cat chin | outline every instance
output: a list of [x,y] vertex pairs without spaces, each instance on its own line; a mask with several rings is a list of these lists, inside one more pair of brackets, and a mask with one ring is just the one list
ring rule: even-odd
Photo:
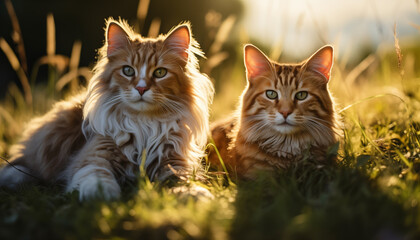
[[288,124],[282,124],[280,125],[275,125],[274,127],[276,131],[282,134],[291,134],[295,133],[300,129],[296,126],[295,126]]
[[128,104],[131,109],[136,111],[145,112],[143,111],[148,111],[152,110],[153,106],[152,104],[143,100],[138,100],[140,101],[132,102],[131,102]]
[[125,101],[126,104],[131,110],[136,111],[142,112],[149,111],[153,110],[154,106],[153,102],[151,99],[147,98],[142,98],[139,96],[138,98],[132,99]]

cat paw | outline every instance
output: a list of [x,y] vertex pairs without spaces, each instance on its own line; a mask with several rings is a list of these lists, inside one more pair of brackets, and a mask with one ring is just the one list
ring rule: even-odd
[[[19,185],[23,183],[27,182],[31,180],[29,175],[28,175],[23,172],[29,173],[29,169],[25,167],[18,165],[14,168],[9,166],[7,166],[0,170],[0,187],[5,187],[10,189],[14,189],[15,188]],[[18,168],[19,170],[15,169]]]
[[82,201],[95,199],[112,200],[118,199],[120,197],[121,191],[119,184],[115,180],[103,179],[92,176],[77,184],[71,184],[68,188],[68,192],[75,190],[79,190],[79,200]]

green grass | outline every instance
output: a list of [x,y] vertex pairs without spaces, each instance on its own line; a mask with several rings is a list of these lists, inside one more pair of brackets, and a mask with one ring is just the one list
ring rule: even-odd
[[[135,185],[125,187],[122,199],[114,202],[93,201],[79,202],[77,193],[63,194],[58,186],[23,186],[15,191],[0,189],[0,239],[89,239],[93,238],[120,239],[322,239],[418,239],[420,235],[420,166],[418,142],[420,127],[406,112],[395,111],[382,118],[381,110],[375,111],[380,120],[370,119],[371,123],[366,123],[362,116],[354,117],[349,109],[343,116],[346,126],[340,148],[332,148],[330,152],[338,154],[339,161],[334,166],[320,166],[309,161],[300,163],[273,176],[261,175],[257,180],[228,186],[226,181],[216,178],[207,185],[216,198],[212,199],[199,199],[171,194],[167,188],[161,188],[141,176]],[[397,101],[393,107],[404,109],[404,103]],[[409,104],[410,110],[416,113],[415,104]],[[376,105],[367,101],[359,104]]]
[[[372,148],[359,155],[349,151],[340,157],[341,161],[335,166],[322,166],[309,162],[303,162],[273,176],[261,175],[256,181],[240,183],[236,186],[224,187],[215,182],[209,186],[215,198],[211,200],[182,197],[169,193],[168,189],[159,187],[151,183],[145,178],[140,178],[137,185],[125,187],[124,196],[120,201],[110,202],[95,201],[79,202],[77,193],[63,194],[57,186],[23,186],[16,191],[0,190],[0,222],[1,228],[0,239],[52,239],[56,238],[75,239],[103,238],[128,239],[259,239],[382,239],[388,237],[403,237],[414,239],[420,237],[420,209],[418,203],[420,196],[419,176],[417,171],[420,170],[418,162],[406,159],[409,164],[404,162],[396,151],[403,150],[409,142],[409,137],[403,136],[399,141],[390,141],[388,145],[380,146],[387,151],[384,155],[379,155],[376,148]],[[377,125],[369,129],[378,133],[385,130],[389,131],[389,125]],[[404,131],[402,126],[392,124],[395,132]]]
[[[63,193],[60,186],[46,186],[24,185],[14,191],[0,188],[0,239],[238,239],[420,239],[420,98],[419,69],[420,51],[417,45],[413,47],[401,45],[404,58],[398,60],[394,51],[375,52],[376,64],[371,64],[361,73],[354,75],[347,65],[339,61],[335,63],[330,88],[336,99],[338,109],[345,109],[339,113],[344,123],[343,136],[340,145],[332,148],[330,152],[338,155],[338,162],[331,166],[324,166],[308,161],[297,164],[272,176],[262,174],[254,181],[231,184],[226,180],[209,173],[210,180],[207,186],[215,199],[205,199],[172,194],[169,189],[150,182],[142,175],[134,185],[124,186],[121,200],[110,202],[95,200],[83,202],[78,202],[78,193]],[[64,76],[52,67],[48,87],[31,81],[32,103],[27,102],[28,97],[14,83],[10,87],[8,93],[0,102],[0,154],[7,155],[11,145],[17,141],[26,122],[34,116],[42,114],[48,110],[53,102],[77,88],[77,78],[59,91],[53,86]],[[218,91],[212,109],[212,119],[221,118],[233,109],[245,83],[242,55],[242,47],[237,47],[237,63],[218,66],[221,77],[218,81]],[[204,65],[211,75],[212,68]],[[17,71],[22,67],[16,64]]]

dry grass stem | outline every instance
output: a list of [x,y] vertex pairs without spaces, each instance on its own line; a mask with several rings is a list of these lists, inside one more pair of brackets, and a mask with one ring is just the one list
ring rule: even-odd
[[[69,72],[77,72],[80,60],[82,44],[81,41],[78,40],[74,42],[70,59],[69,66]],[[74,91],[78,88],[79,82],[79,80],[76,75],[71,81],[70,90],[70,91]]]
[[230,36],[231,31],[236,21],[236,17],[232,15],[229,16],[229,17],[225,19],[218,30],[214,41],[210,48],[209,53],[209,55],[215,54],[215,53],[219,52],[229,36]]
[[[73,83],[75,81],[71,81],[76,79],[80,76],[82,76],[86,79],[90,79],[91,75],[91,71],[90,69],[86,67],[81,67],[83,68],[78,68],[65,74],[57,81],[56,85],[56,89],[57,91],[61,91],[67,84],[71,82]],[[71,91],[77,91],[79,87],[79,85],[77,82],[76,88],[71,87]]]
[[137,12],[138,25],[139,24],[137,27],[139,29],[134,29],[139,32],[143,28],[146,17],[147,16],[150,2],[150,0],[139,0],[139,2]]
[[51,13],[47,15],[47,54],[50,58],[51,57],[54,55],[55,55],[56,48],[55,29],[55,24],[53,15]]
[[25,100],[27,104],[27,105],[31,106],[32,104],[32,97],[31,88],[29,84],[28,78],[17,57],[9,45],[5,40],[4,38],[0,38],[0,48],[5,54],[8,59],[8,60],[15,72],[16,72],[21,83],[24,91],[25,96]]
[[151,38],[154,38],[158,36],[160,29],[161,23],[161,19],[159,18],[154,18],[151,23],[150,28],[149,26],[149,31],[147,36]]
[[351,85],[352,84],[354,84],[357,78],[367,69],[375,62],[376,58],[375,54],[370,54],[354,68],[351,71],[347,76],[345,79],[345,82]]
[[412,22],[409,22],[410,25],[420,31],[420,25]]
[[6,8],[12,24],[13,29],[13,33],[12,37],[14,41],[17,45],[17,50],[19,57],[21,65],[25,73],[29,72],[28,71],[27,67],[27,63],[24,44],[23,40],[23,36],[20,27],[18,19],[16,13],[15,13],[13,5],[10,0],[5,0],[5,2]]

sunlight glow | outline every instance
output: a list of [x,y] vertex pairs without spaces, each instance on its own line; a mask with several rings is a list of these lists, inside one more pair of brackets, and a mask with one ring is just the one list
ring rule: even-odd
[[419,33],[410,23],[420,24],[420,13],[415,1],[386,0],[388,1],[374,0],[369,1],[365,0],[344,1],[328,0],[309,1],[305,0],[261,0],[257,1],[247,0],[241,0],[246,4],[245,12],[244,27],[249,33],[250,39],[273,49],[280,47],[284,48],[284,52],[295,57],[301,57],[325,44],[333,44],[342,48],[359,48],[365,44],[377,45],[381,42],[393,43],[393,29],[394,23],[398,23],[398,33],[402,37]]

